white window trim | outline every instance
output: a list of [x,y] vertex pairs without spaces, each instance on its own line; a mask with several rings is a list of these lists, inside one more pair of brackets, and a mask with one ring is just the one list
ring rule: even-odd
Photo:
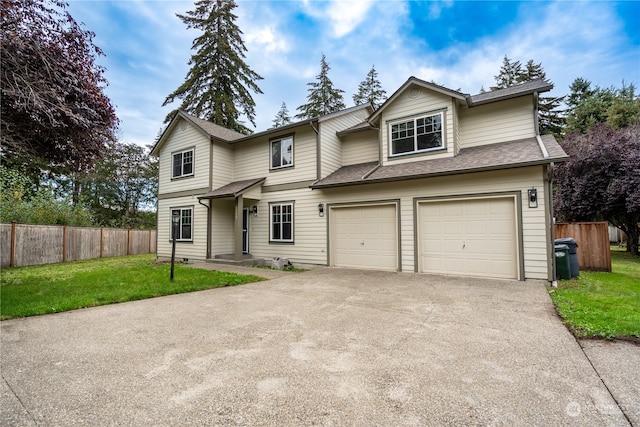
[[[278,170],[293,167],[294,165],[294,150],[295,152],[294,143],[294,136],[295,135],[291,134],[287,135],[277,138],[271,139],[269,142],[269,154],[270,170]],[[286,140],[291,139],[291,160],[290,164],[275,166],[273,165],[273,161],[272,148],[274,143],[280,143],[282,148],[282,141]],[[282,162],[282,155],[283,151],[281,148],[281,164]]]
[[[176,242],[193,242],[194,226],[194,211],[193,207],[171,207],[170,210],[169,222],[170,224],[169,236],[171,242],[173,239],[173,221],[172,223],[173,212],[179,210],[180,214],[179,232],[180,238],[176,238]],[[187,239],[182,238],[182,211],[190,211],[191,224],[190,225],[191,233],[191,237]]]
[[[426,113],[412,117],[407,117],[400,119],[389,121],[387,130],[388,134],[388,145],[389,157],[398,157],[429,152],[442,150],[446,148],[445,116],[445,111],[437,111],[439,112]],[[441,116],[441,129],[440,129],[442,140],[442,146],[419,150],[415,149],[417,146],[417,132],[415,131],[417,127],[417,120],[429,117],[433,117],[436,116]],[[397,124],[409,122],[409,121],[413,121],[414,125],[414,150],[401,153],[393,153],[392,126]]]
[[[176,179],[194,176],[195,170],[195,149],[193,148],[183,150],[171,153],[171,175],[172,179]],[[192,162],[191,160],[192,169],[191,173],[187,174],[182,173],[179,175],[174,175],[174,159],[176,155],[182,155],[181,173],[184,171],[184,154],[191,152],[191,156]]]
[[[269,241],[275,243],[294,243],[294,226],[295,222],[294,207],[294,202],[279,202],[275,203],[269,203]],[[281,207],[286,206],[291,206],[291,239],[285,239],[281,238],[279,239],[274,239],[273,234],[273,224],[274,226],[273,217],[273,208],[279,206]],[[280,221],[280,230],[282,236],[282,221]]]

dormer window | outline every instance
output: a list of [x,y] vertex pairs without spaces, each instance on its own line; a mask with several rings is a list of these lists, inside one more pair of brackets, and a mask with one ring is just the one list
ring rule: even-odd
[[408,120],[396,121],[389,124],[390,144],[390,150],[391,156],[425,152],[444,148],[443,121],[443,113],[441,112],[436,114],[416,117]]

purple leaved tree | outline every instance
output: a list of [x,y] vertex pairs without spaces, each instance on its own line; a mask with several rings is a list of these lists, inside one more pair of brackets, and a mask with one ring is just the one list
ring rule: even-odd
[[569,135],[561,144],[565,151],[570,155],[571,159],[557,168],[555,178],[557,186],[554,198],[555,216],[562,221],[581,221],[606,220],[624,231],[628,237],[628,249],[633,255],[638,256],[638,241],[640,234],[640,126],[636,125],[616,130],[605,124],[598,124],[584,134],[576,133]]

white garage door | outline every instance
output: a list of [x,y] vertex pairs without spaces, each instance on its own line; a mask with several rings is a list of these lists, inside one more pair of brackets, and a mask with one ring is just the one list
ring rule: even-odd
[[513,197],[424,202],[419,204],[418,230],[419,271],[424,272],[500,278],[518,278],[518,264],[515,210],[515,203]]
[[332,266],[386,270],[396,271],[398,267],[397,217],[395,204],[348,207],[334,207],[330,209],[330,253]]

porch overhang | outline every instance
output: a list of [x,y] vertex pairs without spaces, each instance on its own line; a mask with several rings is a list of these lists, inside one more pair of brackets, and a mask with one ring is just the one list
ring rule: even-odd
[[232,182],[198,197],[199,200],[206,199],[233,198],[238,197],[262,184],[266,180],[266,176],[265,177],[257,178]]

